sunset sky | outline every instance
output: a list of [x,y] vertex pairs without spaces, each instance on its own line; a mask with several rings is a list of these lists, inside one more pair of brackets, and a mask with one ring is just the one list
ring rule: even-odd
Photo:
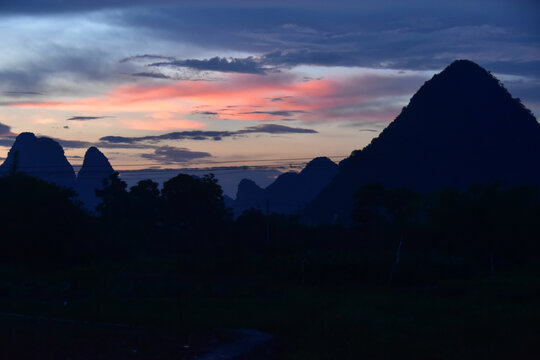
[[301,159],[324,155],[339,159],[364,146],[392,120],[421,85],[455,59],[464,58],[472,60],[494,73],[515,97],[519,97],[536,115],[540,114],[540,4],[536,1],[398,1],[230,1],[103,0],[39,1],[1,0],[0,8],[0,162],[6,155],[16,134],[27,131],[60,140],[72,164],[80,164],[87,146],[97,145],[117,168],[173,167],[242,164],[261,165],[277,159]]

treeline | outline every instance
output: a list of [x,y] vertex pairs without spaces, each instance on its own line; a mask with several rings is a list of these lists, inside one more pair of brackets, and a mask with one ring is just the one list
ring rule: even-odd
[[356,192],[352,226],[342,226],[339,222],[313,227],[302,224],[299,217],[274,214],[267,215],[257,210],[248,210],[236,219],[224,204],[222,190],[212,174],[200,178],[181,174],[165,182],[161,190],[152,180],[144,180],[129,189],[116,173],[104,181],[104,189],[95,192],[102,200],[95,215],[88,213],[77,203],[73,192],[23,174],[18,173],[0,178],[0,229],[2,233],[0,256],[5,261],[28,265],[40,269],[70,267],[109,262],[121,263],[148,257],[177,258],[177,272],[192,274],[267,278],[271,281],[292,281],[302,283],[364,283],[373,284],[405,282],[431,283],[447,278],[494,273],[538,262],[540,246],[540,194],[537,188],[527,187],[505,188],[496,184],[470,187],[466,192],[450,189],[424,194],[405,189],[387,189],[377,184],[364,185]]
[[353,217],[359,238],[386,248],[386,254],[393,256],[394,270],[399,268],[400,276],[412,279],[430,279],[434,281],[450,276],[469,276],[504,271],[538,262],[540,246],[540,193],[537,187],[504,187],[500,184],[474,185],[463,191],[448,189],[422,194],[405,188],[387,189],[378,184],[370,184],[362,187],[355,193]]

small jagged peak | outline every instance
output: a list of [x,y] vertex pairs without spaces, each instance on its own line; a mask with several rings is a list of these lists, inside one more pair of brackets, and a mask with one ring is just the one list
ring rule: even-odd
[[236,199],[248,198],[259,194],[263,191],[261,187],[260,187],[252,180],[244,178],[240,182],[238,186],[236,197]]
[[245,189],[256,189],[261,190],[261,189],[254,181],[250,179],[245,178],[241,180],[239,184],[239,190],[240,188]]
[[312,168],[318,168],[329,169],[333,168],[337,166],[332,160],[327,157],[316,157],[309,162],[303,170],[303,171],[308,170]]

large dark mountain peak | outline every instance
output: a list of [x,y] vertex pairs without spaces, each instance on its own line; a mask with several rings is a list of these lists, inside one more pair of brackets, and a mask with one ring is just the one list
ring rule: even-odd
[[424,84],[411,99],[409,103],[389,126],[364,149],[355,151],[350,157],[342,162],[337,175],[331,183],[309,207],[307,217],[314,221],[329,221],[337,216],[348,217],[352,208],[352,196],[356,188],[367,183],[380,183],[389,187],[406,187],[421,191],[447,187],[464,188],[472,184],[500,182],[505,185],[529,184],[540,185],[540,168],[537,164],[540,157],[540,125],[530,111],[517,99],[513,98],[500,82],[486,70],[473,62],[466,60],[457,60]]
[[423,156],[431,154],[440,158],[442,152],[453,157],[457,154],[463,157],[467,157],[479,155],[486,150],[493,151],[504,148],[510,143],[519,147],[530,146],[537,140],[540,126],[530,111],[524,107],[518,99],[514,99],[499,81],[487,71],[473,62],[465,60],[459,60],[454,62],[441,72],[425,83],[411,99],[409,104],[401,113],[364,151],[379,154],[393,152],[399,147],[402,156],[409,154],[417,156],[424,150]]

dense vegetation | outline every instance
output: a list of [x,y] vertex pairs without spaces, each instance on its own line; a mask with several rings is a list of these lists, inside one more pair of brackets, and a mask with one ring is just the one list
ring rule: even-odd
[[312,227],[304,225],[297,218],[248,210],[235,220],[224,204],[222,191],[213,175],[198,178],[181,174],[164,183],[161,191],[157,184],[147,179],[130,188],[114,173],[97,194],[102,200],[96,216],[87,213],[74,201],[72,192],[19,173],[0,178],[0,218],[1,240],[0,311],[7,311],[123,323],[183,334],[206,329],[252,327],[275,334],[277,358],[334,359],[378,358],[427,356],[442,359],[517,356],[523,358],[539,351],[533,335],[538,333],[539,268],[540,232],[540,192],[532,187],[505,188],[495,184],[470,187],[466,192],[450,189],[421,194],[407,189],[387,189],[375,183],[361,187],[355,194],[352,228],[337,223]]

